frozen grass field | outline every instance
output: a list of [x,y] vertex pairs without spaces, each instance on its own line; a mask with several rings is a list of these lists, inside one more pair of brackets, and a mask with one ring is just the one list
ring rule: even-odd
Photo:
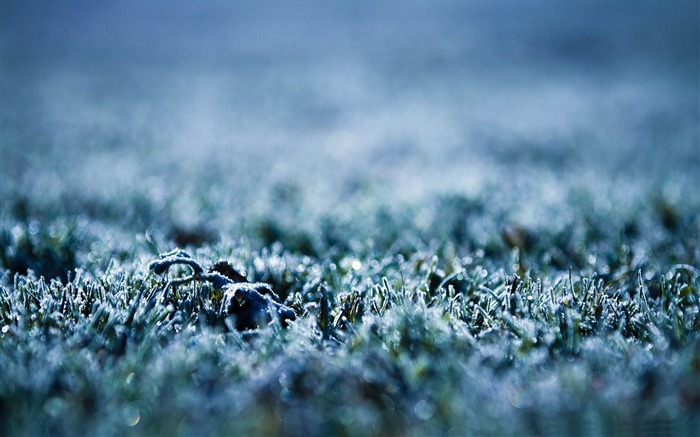
[[[137,2],[0,2],[0,435],[152,435],[691,436],[700,434],[700,10],[697,2],[441,2],[437,3]],[[242,329],[246,297],[234,302],[226,285],[208,272],[175,286],[190,270],[178,264],[163,273],[158,254],[182,248],[205,270],[222,260],[251,282],[267,283],[281,301],[268,307],[292,310],[294,320],[260,319],[256,329]]]

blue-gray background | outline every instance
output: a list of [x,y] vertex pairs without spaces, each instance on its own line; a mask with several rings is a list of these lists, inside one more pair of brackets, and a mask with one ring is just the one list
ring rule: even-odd
[[248,213],[265,214],[275,210],[280,187],[292,187],[309,214],[362,207],[368,198],[397,203],[447,191],[476,195],[487,186],[506,197],[513,192],[523,221],[538,221],[537,207],[559,201],[575,188],[603,193],[602,199],[624,199],[641,186],[678,197],[697,182],[700,171],[698,2],[307,2],[2,2],[1,189],[3,216],[18,200],[34,209],[79,214],[96,203],[127,212],[137,198],[189,224],[209,220],[226,226]]

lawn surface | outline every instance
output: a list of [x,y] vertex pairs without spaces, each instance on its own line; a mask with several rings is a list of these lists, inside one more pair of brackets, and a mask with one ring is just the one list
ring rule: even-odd
[[[626,4],[485,3],[331,4],[175,3],[171,9],[157,3],[93,5],[89,3],[5,2],[1,4],[0,302],[0,435],[18,435],[599,435],[700,435],[700,96],[697,2]],[[263,309],[256,329],[241,325],[249,293],[231,301],[233,287],[203,273],[179,285],[192,272],[182,264],[159,270],[160,254],[181,247],[206,271],[220,261],[250,282],[267,284],[295,320],[272,317]]]

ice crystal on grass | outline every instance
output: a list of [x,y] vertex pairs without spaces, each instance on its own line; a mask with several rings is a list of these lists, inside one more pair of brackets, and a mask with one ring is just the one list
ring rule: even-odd
[[[219,261],[206,272],[187,252],[177,249],[170,252],[161,254],[158,260],[152,261],[149,265],[149,269],[158,275],[163,275],[173,266],[182,265],[187,266],[192,272],[190,276],[170,280],[164,289],[162,299],[166,301],[169,299],[169,292],[171,288],[195,281],[203,281],[211,284],[214,293],[218,292],[223,293],[221,297],[218,311],[215,315],[215,321],[221,322],[230,317],[234,318],[233,326],[240,330],[253,329],[269,322],[275,322],[287,326],[288,322],[295,319],[296,315],[292,309],[283,305],[275,292],[265,283],[251,283],[243,276],[237,272],[226,262]],[[193,311],[192,306],[188,306],[187,311]]]
[[[298,435],[304,433],[354,434],[368,430],[374,434],[436,433],[569,434],[582,423],[608,430],[613,425],[655,427],[658,419],[681,435],[694,428],[692,414],[700,408],[696,367],[700,324],[698,271],[690,265],[675,265],[660,275],[662,280],[646,279],[643,271],[615,281],[566,271],[538,277],[489,273],[472,259],[440,259],[418,249],[409,258],[375,255],[371,258],[341,257],[334,269],[322,261],[276,249],[239,251],[247,276],[227,263],[214,263],[209,272],[187,253],[176,250],[150,263],[150,270],[162,274],[183,265],[184,271],[164,282],[147,272],[115,270],[99,277],[80,272],[65,284],[17,274],[12,284],[4,284],[0,298],[2,401],[11,413],[4,425],[9,434],[47,430],[61,435],[79,432],[172,433],[188,430],[205,434],[264,432]],[[286,309],[260,287],[276,288],[276,283],[235,282],[267,276],[267,266],[274,266],[276,279],[303,278],[309,284],[287,295],[286,302],[301,315],[286,331],[258,321],[256,330],[238,331],[245,326],[226,323],[226,316],[251,310],[233,299],[261,297],[268,306],[254,308],[268,320],[276,307]],[[212,254],[228,252],[221,247],[211,249]],[[42,421],[31,420],[41,410]]]
[[697,2],[647,2],[639,7],[620,7],[608,2],[415,2],[328,2],[301,5],[263,2],[170,2],[1,2],[0,142],[0,436],[53,435],[318,435],[499,436],[700,435],[700,222],[698,121]]

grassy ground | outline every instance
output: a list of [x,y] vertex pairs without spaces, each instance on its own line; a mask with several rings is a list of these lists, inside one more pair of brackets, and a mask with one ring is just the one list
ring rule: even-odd
[[[219,311],[220,292],[199,282],[178,287],[167,301],[161,299],[165,282],[146,266],[170,240],[157,234],[143,235],[135,246],[119,249],[89,233],[90,224],[55,223],[48,228],[16,225],[3,231],[3,265],[24,275],[7,273],[1,296],[2,409],[6,434],[305,434],[369,434],[586,435],[602,433],[690,435],[698,429],[697,413],[700,406],[700,291],[697,205],[662,203],[624,216],[600,217],[584,206],[557,230],[534,230],[506,222],[482,200],[450,195],[416,209],[381,213],[346,223],[330,220],[309,234],[264,220],[242,239],[205,243],[191,254],[204,265],[227,259],[252,280],[267,282],[299,316],[288,330],[274,324],[253,332],[234,331]],[[47,281],[38,275],[66,271],[62,280]]]
[[[631,15],[627,6],[528,4],[507,9],[475,3],[308,6],[212,4],[197,13],[200,25],[190,19],[195,10],[184,2],[166,12],[155,4],[92,7],[88,4],[3,2],[0,191],[0,434],[4,435],[670,435],[687,436],[700,434],[700,165],[697,3],[646,4]],[[161,253],[180,247],[206,269],[223,259],[253,282],[266,282],[297,317],[287,328],[277,321],[241,332],[222,304],[227,289],[199,279],[173,287],[167,283],[189,273],[180,266],[161,276],[148,267]]]

